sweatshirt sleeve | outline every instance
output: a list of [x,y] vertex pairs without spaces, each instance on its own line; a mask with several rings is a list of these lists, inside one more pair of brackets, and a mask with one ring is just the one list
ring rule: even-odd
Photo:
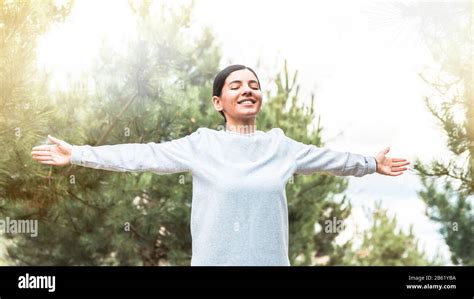
[[289,146],[289,151],[295,160],[295,173],[308,175],[317,172],[327,172],[334,175],[343,176],[353,176],[360,177],[365,175],[374,173],[376,170],[376,164],[375,157],[362,155],[348,152],[341,152],[302,143],[285,136],[287,143]]
[[83,146],[73,146],[71,160],[71,164],[87,167],[121,172],[132,171],[142,172],[149,171],[159,174],[168,174],[191,171],[191,164],[193,160],[195,146],[200,134],[199,130],[190,135],[177,139],[160,143],[135,143],[111,145],[97,146],[81,145]]

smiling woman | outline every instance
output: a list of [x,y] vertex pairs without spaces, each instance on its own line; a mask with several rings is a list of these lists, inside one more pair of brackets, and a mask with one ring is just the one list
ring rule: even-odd
[[212,99],[215,109],[223,114],[226,120],[226,129],[221,131],[202,128],[185,137],[161,143],[104,145],[93,147],[88,145],[74,146],[53,137],[49,136],[54,145],[45,145],[34,147],[32,152],[33,158],[44,164],[51,165],[73,164],[87,167],[117,171],[148,171],[160,174],[191,172],[193,177],[193,190],[191,216],[192,254],[191,265],[208,266],[226,265],[269,266],[290,266],[288,254],[288,210],[285,189],[286,184],[294,173],[307,175],[317,172],[327,172],[334,175],[359,177],[377,172],[384,175],[395,176],[401,175],[409,163],[404,159],[387,157],[388,147],[374,157],[346,152],[339,152],[302,143],[287,137],[280,128],[274,128],[267,132],[256,130],[255,122],[262,103],[262,95],[257,75],[252,69],[242,65],[232,65],[219,72],[215,79]]
[[223,116],[227,126],[232,126],[236,129],[241,129],[252,128],[252,132],[254,131],[256,114],[260,111],[262,102],[261,86],[256,73],[250,68],[243,65],[231,65],[219,72],[214,80],[213,89],[213,103],[216,110],[220,112]]

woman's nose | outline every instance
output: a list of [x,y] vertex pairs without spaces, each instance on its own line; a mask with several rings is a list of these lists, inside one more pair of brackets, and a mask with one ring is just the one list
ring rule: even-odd
[[242,95],[251,95],[252,91],[252,89],[248,86],[244,86],[243,90],[242,91]]

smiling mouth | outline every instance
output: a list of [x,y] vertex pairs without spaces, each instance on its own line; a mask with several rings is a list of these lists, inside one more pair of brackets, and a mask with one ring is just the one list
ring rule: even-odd
[[255,104],[256,102],[255,100],[251,99],[244,99],[237,102],[239,104]]

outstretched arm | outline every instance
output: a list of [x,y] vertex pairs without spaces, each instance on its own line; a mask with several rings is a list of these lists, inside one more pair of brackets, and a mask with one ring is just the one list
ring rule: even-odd
[[32,149],[32,158],[43,164],[52,165],[61,165],[72,164],[99,169],[124,172],[127,171],[151,171],[160,174],[166,174],[190,171],[193,154],[193,141],[199,134],[196,132],[188,136],[174,140],[161,143],[135,143],[97,146],[81,145],[82,146],[71,145],[64,141],[50,136],[47,137],[55,144],[37,146]]
[[408,161],[402,158],[392,158],[385,155],[390,151],[389,146],[375,156],[366,156],[349,152],[341,152],[332,150],[325,148],[320,148],[307,144],[304,148],[303,146],[296,156],[297,173],[306,174],[310,174],[318,171],[327,172],[334,175],[343,176],[354,176],[359,177],[374,173],[390,176],[398,176],[404,173],[407,169]]
[[[301,143],[285,136],[285,140],[288,146],[290,154],[295,158],[295,173],[304,174],[311,174],[317,172],[327,172],[334,175],[343,176],[354,176],[359,177],[374,173],[378,173],[383,175],[396,176],[401,175],[407,169],[406,167],[409,163],[406,159],[400,158],[391,158],[386,156],[390,149],[389,146],[375,156],[366,156],[349,152],[342,152],[336,151],[326,148],[320,148],[314,145]],[[282,136],[285,133],[281,132]]]
[[377,168],[377,163],[375,157],[371,156],[366,156],[359,154],[348,152],[343,152],[332,150],[328,148],[320,148],[313,145],[306,145],[299,143],[300,147],[294,156],[295,156],[296,167],[295,172],[301,174],[308,175],[317,172],[325,172],[339,176],[352,176],[361,177],[376,172]]

